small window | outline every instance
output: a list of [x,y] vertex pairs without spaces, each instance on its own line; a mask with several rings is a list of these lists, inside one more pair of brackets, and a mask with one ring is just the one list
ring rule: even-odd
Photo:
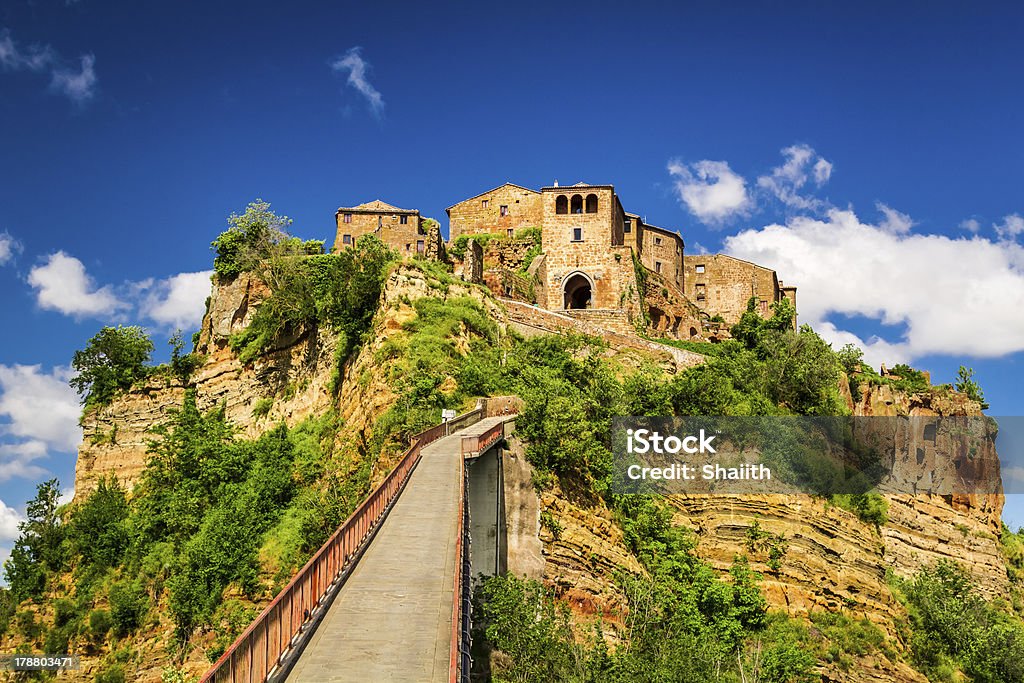
[[482,208],[487,208],[488,206],[489,200],[485,199],[481,201],[481,204]]
[[508,206],[506,205],[501,205],[500,208],[500,217],[504,217],[508,215]]
[[579,242],[583,240],[582,235],[582,228],[576,227],[578,228],[573,228],[573,242]]
[[405,245],[405,249],[406,251],[410,251],[411,249],[411,243],[406,243]]
[[658,237],[654,237],[654,242],[655,246],[661,246],[662,244],[662,238]]
[[701,264],[695,266],[695,271],[697,274],[701,274],[705,273],[705,265]]
[[510,228],[508,228],[507,231],[507,236],[509,237],[513,237],[514,235],[514,229]]
[[352,242],[352,236],[349,234],[344,234],[343,237],[343,244],[346,245],[350,245]]
[[407,215],[403,215],[401,216],[400,217],[400,224],[404,225],[408,223],[408,217]]
[[378,216],[378,228],[382,227],[383,219],[383,217],[382,216]]
[[631,224],[631,219],[627,218],[624,223],[624,232],[626,233],[630,233],[632,225]]
[[352,222],[352,215],[351,213],[347,213],[343,215],[343,221],[346,225]]
[[422,240],[417,240],[416,245],[416,249],[418,253],[422,253],[424,250],[424,241]]
[[656,260],[655,265],[655,271],[660,274],[662,271],[662,263]]

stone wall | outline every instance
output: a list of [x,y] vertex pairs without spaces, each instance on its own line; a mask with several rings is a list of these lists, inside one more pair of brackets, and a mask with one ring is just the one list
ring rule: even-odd
[[[684,256],[684,294],[710,316],[721,315],[728,325],[736,324],[746,309],[748,300],[753,296],[758,299],[757,311],[763,316],[768,317],[772,314],[771,305],[784,297],[774,270],[722,254]],[[795,302],[795,287],[792,295]]]
[[523,228],[540,226],[542,218],[540,200],[541,196],[539,192],[511,184],[506,184],[492,190],[454,205],[447,210],[449,218],[449,239],[455,241],[460,235],[471,234],[492,233],[510,237]]
[[700,365],[706,361],[703,355],[637,337],[634,329],[626,333],[612,332],[605,327],[594,324],[585,319],[586,311],[573,311],[574,314],[584,313],[579,319],[564,312],[553,312],[531,305],[507,299],[500,299],[501,303],[505,306],[511,325],[524,336],[534,336],[540,334],[555,334],[568,333],[585,334],[601,338],[611,346],[617,348],[630,348],[656,354],[663,354],[672,360],[677,369]]
[[483,282],[483,250],[480,244],[474,239],[470,239],[467,243],[465,253],[461,267],[460,276],[463,280],[473,283],[479,283]]

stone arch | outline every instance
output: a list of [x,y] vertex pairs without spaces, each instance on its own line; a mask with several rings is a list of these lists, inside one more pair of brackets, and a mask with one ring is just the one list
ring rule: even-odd
[[570,213],[575,214],[583,214],[583,197],[578,194],[571,196],[571,202]]
[[585,201],[585,213],[598,213],[598,197],[594,194],[587,194]]
[[555,202],[556,214],[568,214],[568,199],[566,195],[558,195]]
[[593,280],[586,274],[581,271],[575,271],[565,278],[562,285],[563,299],[563,308],[567,310],[572,309],[587,309],[593,307],[593,299],[595,288]]

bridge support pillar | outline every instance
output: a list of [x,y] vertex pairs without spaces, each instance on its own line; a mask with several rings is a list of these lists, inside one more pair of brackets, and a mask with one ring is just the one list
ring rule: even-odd
[[467,460],[468,480],[468,494],[470,513],[471,559],[472,576],[475,583],[481,575],[487,577],[504,573],[507,569],[507,534],[505,514],[503,460],[501,447],[494,447],[478,457]]

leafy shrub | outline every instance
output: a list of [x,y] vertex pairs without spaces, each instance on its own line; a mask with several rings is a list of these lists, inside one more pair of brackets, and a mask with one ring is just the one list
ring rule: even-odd
[[911,393],[918,393],[927,391],[930,385],[924,374],[920,371],[913,368],[905,364],[896,364],[891,370],[892,374],[898,376],[898,379],[894,379],[891,383],[894,388]]
[[125,677],[124,668],[118,664],[113,664],[100,671],[95,677],[95,683],[125,683]]
[[830,497],[830,502],[839,507],[854,513],[861,521],[880,527],[886,524],[888,520],[887,513],[888,504],[880,494],[872,492],[855,494],[851,493],[835,494]]
[[265,397],[256,401],[251,411],[252,416],[255,418],[265,417],[270,411],[273,406],[274,402],[273,398],[269,397]]
[[915,664],[928,675],[937,675],[952,668],[961,668],[972,680],[998,683],[1024,680],[1024,661],[1020,656],[1024,643],[1024,624],[996,609],[982,598],[972,578],[959,564],[944,560],[923,569],[911,579],[899,584],[909,608],[912,627],[911,645]]
[[88,622],[89,634],[94,640],[98,642],[102,641],[113,626],[113,620],[109,611],[104,609],[96,609],[89,613]]
[[121,638],[133,632],[143,624],[144,618],[149,607],[149,597],[143,585],[138,580],[124,580],[111,584],[109,591],[109,597],[110,613],[115,636]]

